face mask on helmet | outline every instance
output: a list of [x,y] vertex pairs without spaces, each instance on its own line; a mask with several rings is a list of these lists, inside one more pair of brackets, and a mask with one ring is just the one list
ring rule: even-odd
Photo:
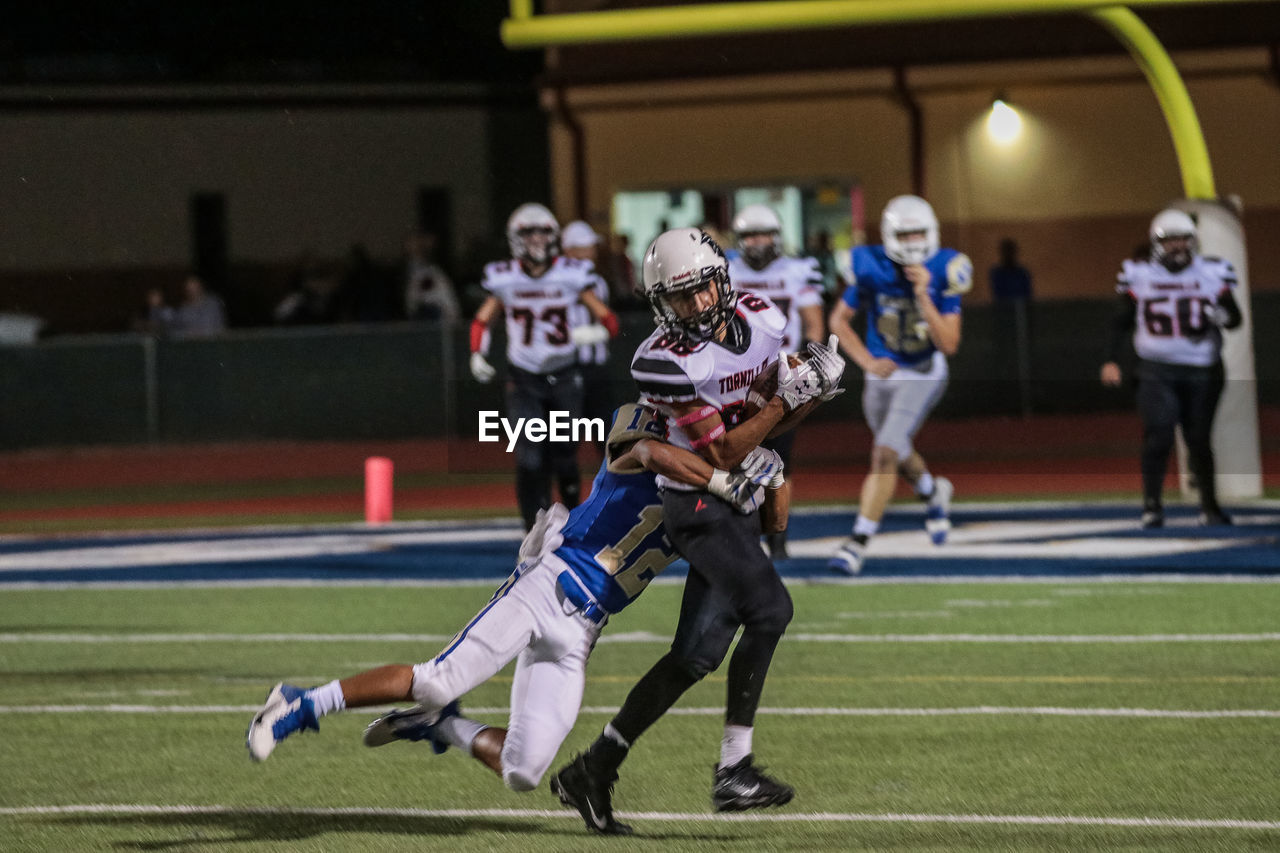
[[729,282],[727,261],[720,248],[709,235],[697,228],[683,228],[665,232],[652,243],[646,253],[643,268],[643,293],[653,309],[655,322],[664,332],[696,342],[712,339],[731,317],[736,306],[736,295]]
[[1189,265],[1198,250],[1198,231],[1194,220],[1186,213],[1180,210],[1170,209],[1161,212],[1153,219],[1149,232],[1151,243],[1151,258],[1153,262],[1159,262],[1171,271],[1177,272]]
[[779,219],[772,209],[762,204],[746,206],[733,220],[732,227],[737,236],[739,249],[744,260],[755,269],[761,269],[780,256],[780,251],[778,243],[781,226]]
[[531,203],[520,206],[508,220],[507,235],[512,258],[538,265],[545,264],[559,254],[559,225],[553,214],[542,205]]
[[939,250],[940,242],[938,221],[931,206],[924,199],[911,195],[897,196],[886,205],[881,220],[881,238],[886,255],[894,262],[904,266],[925,263]]

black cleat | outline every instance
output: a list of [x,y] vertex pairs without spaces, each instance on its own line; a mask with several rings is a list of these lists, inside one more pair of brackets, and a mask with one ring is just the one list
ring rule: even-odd
[[550,790],[563,804],[577,809],[582,817],[588,829],[604,835],[629,835],[633,833],[632,826],[616,821],[613,816],[611,800],[613,784],[617,779],[616,770],[608,778],[596,777],[588,767],[583,754],[578,754],[571,763],[560,770],[550,781]]
[[1232,519],[1224,512],[1219,508],[1211,508],[1201,512],[1198,518],[1198,522],[1199,526],[1229,526],[1233,525]]
[[1164,524],[1164,517],[1162,509],[1148,509],[1143,511],[1140,522],[1143,529],[1154,529],[1163,528]]
[[712,796],[712,804],[715,811],[739,811],[770,806],[781,806],[791,801],[794,795],[794,789],[770,777],[753,765],[753,756],[749,755],[731,767],[715,769]]

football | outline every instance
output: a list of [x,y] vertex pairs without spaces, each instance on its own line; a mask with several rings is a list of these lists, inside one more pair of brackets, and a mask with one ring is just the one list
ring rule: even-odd
[[787,357],[792,368],[797,366],[807,359],[807,354],[785,353],[772,363],[768,368],[755,378],[749,388],[743,407],[743,420],[748,419],[759,412],[777,392],[778,382],[778,371],[781,357]]

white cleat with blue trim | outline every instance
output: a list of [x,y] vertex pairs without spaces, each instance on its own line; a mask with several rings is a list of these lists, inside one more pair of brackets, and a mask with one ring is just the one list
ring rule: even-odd
[[306,689],[278,682],[270,691],[261,710],[255,715],[247,731],[246,744],[252,758],[257,761],[263,761],[267,759],[278,743],[293,733],[304,729],[319,730],[312,700],[306,697]]
[[946,543],[951,527],[950,510],[954,487],[950,480],[944,477],[936,477],[935,481],[934,490],[928,501],[925,526],[934,545],[942,545]]

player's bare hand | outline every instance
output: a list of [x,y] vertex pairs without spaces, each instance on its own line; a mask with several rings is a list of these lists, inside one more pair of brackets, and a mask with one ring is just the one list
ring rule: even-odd
[[1114,362],[1108,362],[1101,367],[1100,378],[1103,385],[1110,387],[1117,387],[1121,385],[1122,381],[1122,375],[1121,370],[1118,364]]
[[913,264],[903,268],[904,275],[912,285],[915,298],[923,298],[927,296],[932,277],[930,272],[921,264]]
[[888,378],[897,368],[896,364],[892,359],[882,357],[875,359],[868,364],[864,370],[866,374],[873,375],[882,378]]

